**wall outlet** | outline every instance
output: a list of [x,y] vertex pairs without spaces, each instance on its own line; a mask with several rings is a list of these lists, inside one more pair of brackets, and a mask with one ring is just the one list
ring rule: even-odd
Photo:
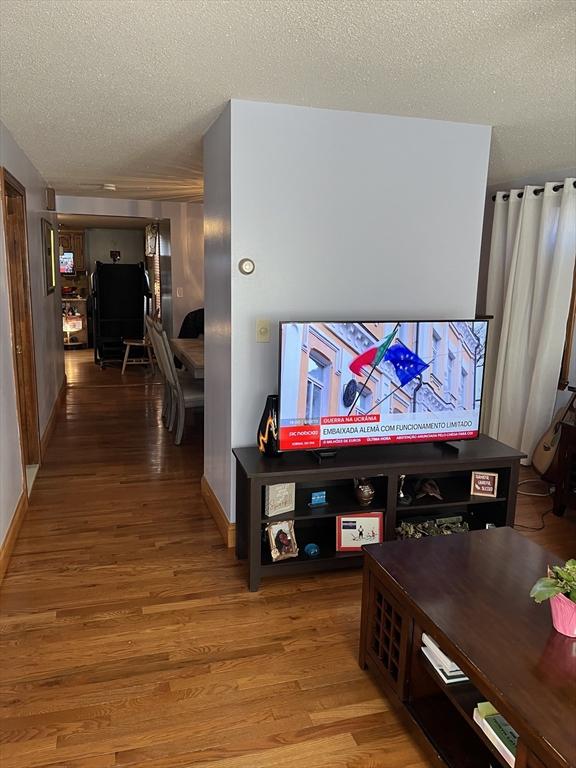
[[270,322],[267,320],[256,320],[256,342],[270,342]]
[[177,287],[176,292],[176,297],[179,298],[183,298],[183,288],[181,287]]

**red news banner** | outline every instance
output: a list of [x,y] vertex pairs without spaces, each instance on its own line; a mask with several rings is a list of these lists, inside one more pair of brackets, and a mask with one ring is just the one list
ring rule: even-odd
[[[420,432],[412,431],[406,433],[392,434],[380,431],[381,419],[379,414],[371,414],[363,416],[331,416],[322,418],[320,425],[309,425],[287,426],[280,427],[280,442],[281,450],[313,449],[325,446],[350,445],[367,445],[373,443],[394,443],[441,440],[468,439],[477,437],[479,430],[463,429],[456,431],[424,431]],[[321,430],[327,427],[332,427],[335,433],[333,437],[325,434],[321,440]],[[357,429],[358,425],[366,425],[366,429]]]

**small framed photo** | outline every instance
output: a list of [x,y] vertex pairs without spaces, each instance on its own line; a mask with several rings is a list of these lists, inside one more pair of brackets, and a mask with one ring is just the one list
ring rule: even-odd
[[299,552],[294,531],[294,521],[290,520],[285,520],[271,523],[266,526],[266,530],[268,537],[272,559],[274,562],[288,558],[297,557]]
[[295,483],[283,483],[265,486],[265,504],[264,511],[266,516],[270,517],[288,513],[294,511],[295,507]]
[[471,482],[471,489],[470,494],[476,496],[493,497],[497,497],[498,475],[499,474],[491,472],[484,472],[472,471]]
[[381,543],[383,540],[383,513],[356,513],[349,515],[341,515],[337,516],[336,521],[337,528],[336,535],[336,550],[344,552],[349,551],[360,551],[364,544],[375,543]]
[[42,244],[45,276],[46,296],[54,292],[56,284],[55,244],[55,237],[53,225],[47,219],[41,218],[42,238]]

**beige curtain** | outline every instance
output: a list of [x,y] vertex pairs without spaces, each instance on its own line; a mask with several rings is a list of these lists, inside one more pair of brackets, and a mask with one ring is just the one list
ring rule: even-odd
[[530,186],[496,195],[488,285],[487,310],[495,318],[491,331],[490,356],[487,362],[487,381],[493,384],[487,400],[488,434],[525,452],[529,461],[539,438],[550,424],[555,404],[569,311],[576,250],[576,179],[568,178],[562,182],[545,184],[544,188]]

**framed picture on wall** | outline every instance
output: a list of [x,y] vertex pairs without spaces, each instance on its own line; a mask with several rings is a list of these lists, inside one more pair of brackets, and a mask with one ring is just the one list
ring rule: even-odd
[[41,219],[42,235],[42,247],[43,251],[46,293],[48,295],[54,292],[56,284],[55,244],[55,238],[54,229],[50,221],[43,218]]

